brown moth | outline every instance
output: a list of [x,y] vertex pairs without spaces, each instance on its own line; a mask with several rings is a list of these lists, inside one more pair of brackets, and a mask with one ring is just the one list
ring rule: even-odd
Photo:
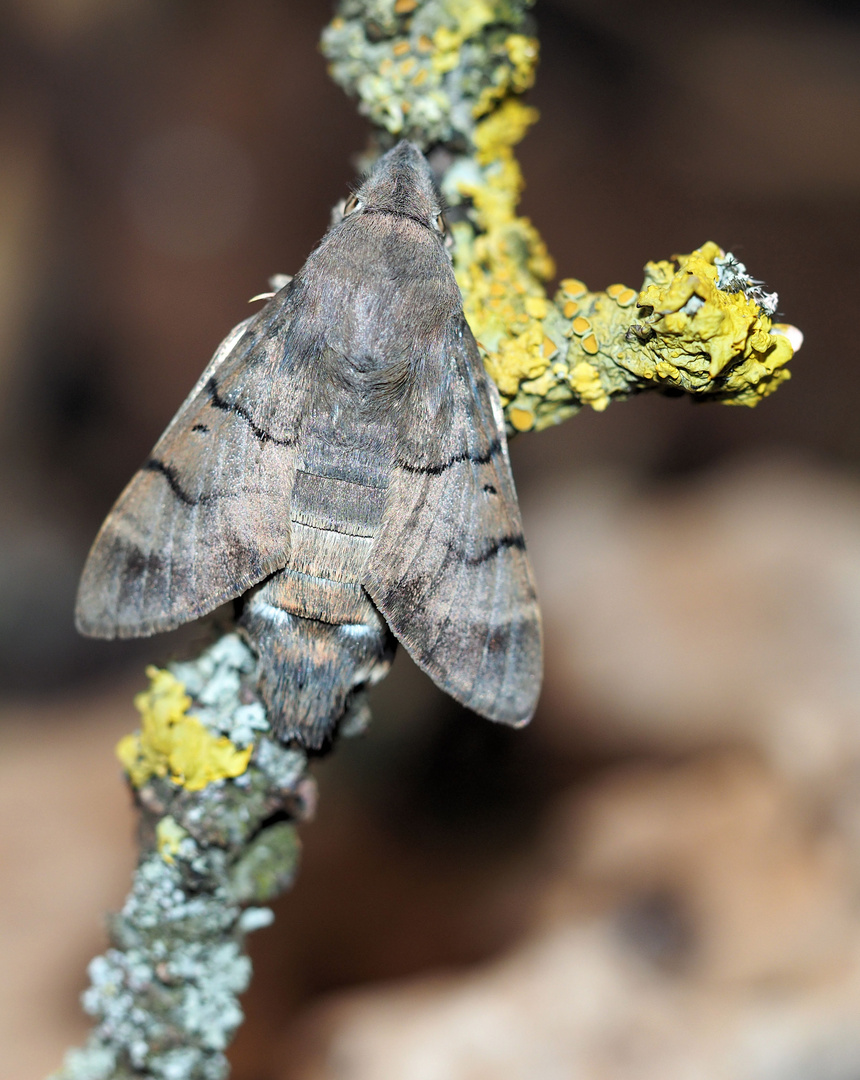
[[230,333],[150,455],[118,500],[94,542],[80,584],[75,620],[81,633],[104,638],[143,636],[175,628],[241,596],[240,626],[259,657],[260,691],[278,737],[318,749],[333,733],[356,692],[388,671],[397,638],[438,685],[462,704],[494,721],[524,725],[534,712],[541,681],[540,619],[510,467],[500,403],[468,326],[446,247],[441,198],[424,155],[405,140],[382,157],[298,273],[260,312]]

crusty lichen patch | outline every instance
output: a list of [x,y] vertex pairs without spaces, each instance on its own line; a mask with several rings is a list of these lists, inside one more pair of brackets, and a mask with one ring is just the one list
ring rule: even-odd
[[178,824],[171,815],[166,815],[158,821],[156,828],[156,844],[158,852],[166,863],[173,864],[181,849],[182,841],[188,837],[188,832]]
[[789,336],[774,330],[771,318],[756,299],[741,288],[731,292],[720,287],[721,266],[727,256],[715,243],[708,243],[690,254],[646,265],[646,281],[636,303],[645,314],[641,324],[651,333],[624,357],[624,365],[642,378],[654,378],[693,392],[704,389],[722,397],[729,403],[754,406],[791,376],[786,367],[794,352]]
[[[487,358],[487,367],[503,394],[509,426],[515,430],[539,429],[560,421],[586,405],[600,412],[612,401],[649,389],[679,389],[695,397],[752,407],[790,377],[786,366],[803,339],[795,327],[771,322],[777,298],[764,292],[737,261],[711,242],[691,253],[646,265],[644,286],[640,291],[615,283],[602,292],[591,292],[581,280],[563,279],[555,296],[542,312],[536,301],[526,301],[535,317],[527,328],[501,340]],[[740,268],[741,273],[727,273],[726,267]]]
[[395,138],[406,137],[427,148],[435,143],[452,143],[464,137],[470,141],[476,120],[491,111],[507,94],[524,92],[533,83],[537,46],[536,39],[522,32],[525,13],[534,0],[366,0],[342,0],[337,15],[324,31],[321,44],[333,79],[359,101],[358,108],[377,128]]
[[237,777],[247,770],[253,746],[239,749],[226,737],[213,734],[195,717],[186,714],[191,702],[182,683],[170,672],[151,666],[146,669],[151,687],[135,697],[135,705],[141,714],[141,727],[139,732],[125,736],[117,745],[117,754],[133,785],[140,789],[152,776],[165,777],[189,791],[200,791],[213,781]]

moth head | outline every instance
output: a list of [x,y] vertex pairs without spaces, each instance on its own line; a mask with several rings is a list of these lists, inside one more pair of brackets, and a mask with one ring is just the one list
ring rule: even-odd
[[358,211],[395,214],[412,218],[445,237],[447,231],[443,215],[444,204],[429,164],[417,146],[404,139],[379,159],[360,187],[344,206],[343,217]]

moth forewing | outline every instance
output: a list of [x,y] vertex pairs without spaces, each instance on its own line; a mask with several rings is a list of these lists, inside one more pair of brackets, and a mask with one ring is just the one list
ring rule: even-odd
[[101,529],[86,561],[78,593],[75,622],[82,633],[105,638],[143,636],[171,629],[211,611],[286,564],[289,548],[289,495],[294,469],[294,437],[272,424],[269,390],[273,365],[271,327],[275,322],[290,325],[285,296],[275,298],[261,313],[231,331],[144,464],[121,495]]
[[370,561],[365,586],[398,637],[416,661],[445,691],[468,707],[492,719],[516,725],[527,722],[534,711],[541,682],[542,658],[540,618],[508,456],[500,407],[466,322],[461,316],[450,325],[444,349],[452,374],[446,423],[423,440],[405,438],[400,443],[385,520]]

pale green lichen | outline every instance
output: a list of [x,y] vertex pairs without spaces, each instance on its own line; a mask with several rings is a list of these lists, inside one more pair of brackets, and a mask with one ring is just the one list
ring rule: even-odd
[[255,699],[235,707],[236,696],[241,694],[242,683],[256,670],[256,658],[238,634],[225,634],[199,658],[192,663],[172,663],[169,669],[195,700],[195,716],[214,734],[228,738],[232,743],[241,748],[249,746],[259,733],[269,729],[264,707]]
[[252,841],[240,860],[233,869],[231,879],[231,893],[235,899],[244,902],[266,902],[272,900],[291,884],[295,876],[300,846],[296,827],[288,822],[280,822],[268,828]]
[[65,1080],[102,1080],[132,1073],[164,1080],[222,1080],[230,1071],[223,1053],[243,1017],[237,998],[247,987],[252,970],[242,948],[241,912],[223,887],[190,895],[181,867],[153,855],[142,860],[136,874],[133,889],[112,927],[115,946],[89,964],[90,986],[82,998],[84,1008],[97,1022],[86,1046],[69,1054],[60,1076]]
[[359,109],[387,138],[409,138],[426,149],[436,143],[469,143],[477,120],[508,94],[521,92],[533,83],[537,44],[533,37],[524,32],[526,12],[534,0],[404,0],[342,0],[337,15],[322,34],[322,47],[332,78],[357,100]]

